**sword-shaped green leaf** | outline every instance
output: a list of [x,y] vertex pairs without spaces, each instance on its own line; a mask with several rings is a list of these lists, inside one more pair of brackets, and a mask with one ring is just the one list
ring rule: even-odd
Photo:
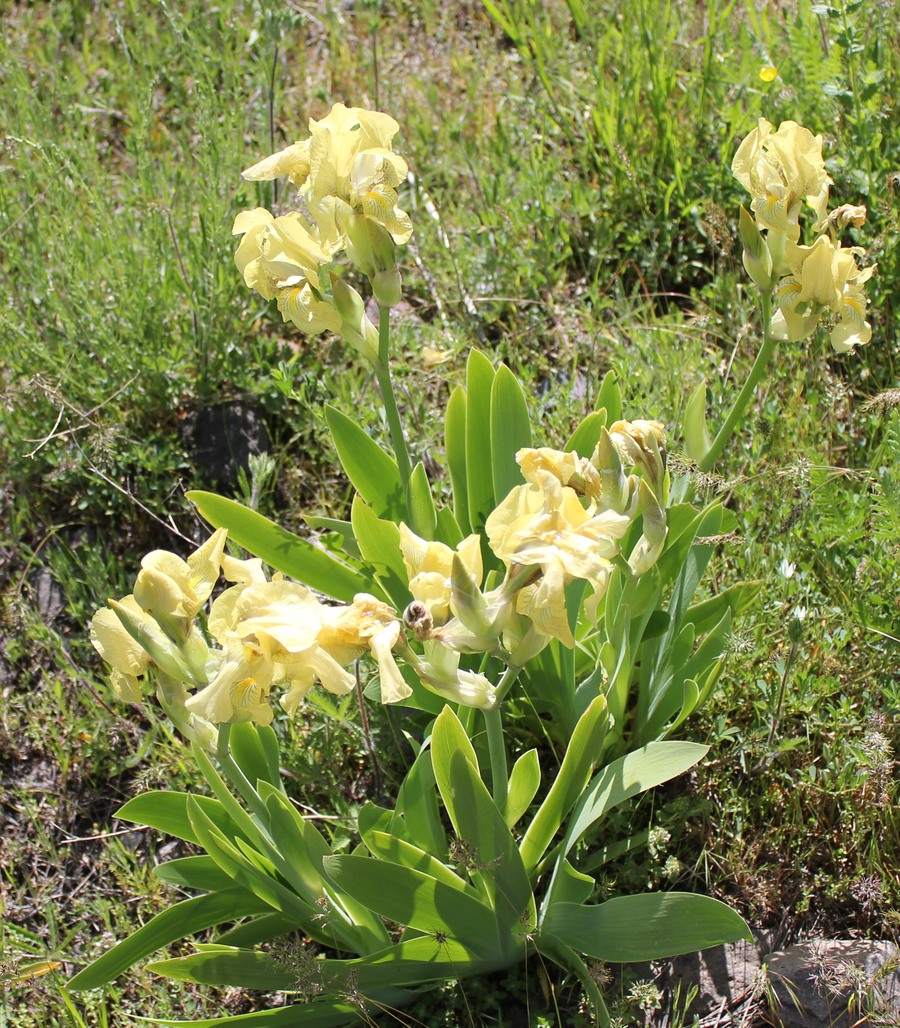
[[215,527],[227,529],[231,540],[249,551],[277,570],[339,601],[351,602],[357,592],[380,592],[377,585],[360,572],[339,561],[325,550],[275,524],[263,516],[235,501],[204,491],[192,491],[187,494],[203,518]]

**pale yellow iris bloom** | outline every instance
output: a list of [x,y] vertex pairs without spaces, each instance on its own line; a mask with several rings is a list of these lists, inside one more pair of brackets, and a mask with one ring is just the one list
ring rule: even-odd
[[519,591],[516,601],[516,611],[532,619],[539,631],[572,647],[574,642],[565,611],[565,586],[574,578],[584,579],[601,592],[605,590],[613,559],[618,555],[620,541],[631,524],[631,517],[611,510],[597,511],[596,506],[583,507],[574,489],[563,485],[553,472],[536,468],[532,472],[533,482],[514,488],[488,518],[485,526],[491,549],[507,566],[538,567],[542,573],[539,581]]
[[765,118],[760,118],[757,127],[748,134],[739,147],[732,162],[732,172],[753,197],[751,206],[761,226],[782,233],[795,242],[800,237],[799,214],[804,199],[816,213],[817,227],[824,222],[830,179],[825,169],[822,153],[822,136],[813,134],[807,129],[792,121],[782,122],[776,132]]
[[195,616],[207,601],[218,578],[227,535],[225,529],[219,529],[186,560],[169,551],[156,549],[143,557],[135,585],[134,596],[138,604],[158,621],[174,639],[187,640]]
[[202,682],[208,647],[193,621],[211,594],[218,576],[227,534],[224,530],[218,530],[185,560],[170,551],[157,550],[145,555],[136,580],[134,593],[97,611],[92,619],[91,638],[93,645],[112,668],[111,685],[121,699],[137,702],[141,697],[140,679],[153,665],[170,677]]
[[353,689],[355,679],[318,643],[327,610],[308,588],[277,576],[271,581],[259,581],[255,561],[231,561],[228,566],[228,574],[246,579],[217,597],[210,612],[207,626],[223,648],[218,668],[209,685],[187,701],[187,709],[212,722],[251,720],[266,724],[273,719],[268,697],[272,684],[288,685],[280,703],[292,715],[316,680],[334,694],[345,694]]
[[340,241],[336,238],[322,240],[315,235],[299,214],[294,213],[275,218],[264,208],[239,213],[234,222],[233,233],[244,235],[235,254],[235,262],[247,285],[256,290],[267,300],[276,299],[284,321],[290,321],[307,334],[340,330],[342,320],[332,301],[325,294],[321,274],[323,266],[332,259]]
[[661,503],[665,502],[666,484],[666,438],[664,426],[660,422],[640,419],[633,421],[619,420],[609,427],[610,437],[625,464],[641,468],[644,477]]
[[575,451],[567,452],[543,447],[541,448],[523,448],[517,452],[516,458],[526,482],[537,484],[536,475],[540,472],[549,471],[560,481],[561,485],[570,487],[578,493],[592,500],[599,499],[602,490],[600,473],[590,460],[580,456]]
[[424,604],[435,626],[443,625],[451,615],[452,573],[454,553],[458,555],[467,574],[476,586],[480,585],[483,573],[480,536],[474,533],[462,541],[455,551],[445,544],[437,541],[427,541],[414,534],[405,523],[399,525],[401,551],[408,578],[410,592],[414,599]]
[[821,235],[811,247],[790,245],[786,254],[791,273],[779,282],[774,295],[779,308],[773,317],[770,329],[776,339],[795,340],[804,338],[814,331],[824,313],[831,311],[838,320],[830,334],[831,345],[836,352],[847,352],[855,346],[867,343],[872,335],[871,326],[865,318],[868,301],[863,287],[875,270],[875,265],[862,269],[855,259],[866,252],[858,247],[842,247],[826,235]]
[[319,645],[340,664],[347,665],[367,652],[371,652],[379,671],[382,703],[397,703],[413,693],[403,678],[393,652],[403,636],[402,624],[396,613],[390,606],[367,594],[357,594],[349,607],[324,608],[324,625],[319,635]]
[[[125,701],[139,702],[141,698],[140,678],[146,673],[150,665],[150,658],[146,650],[129,633],[113,609],[109,607],[103,607],[94,614],[91,621],[90,634],[91,642],[102,658],[111,666],[110,683],[117,697]],[[122,605],[131,609],[137,617],[147,616],[130,594],[120,601]]]
[[407,242],[413,230],[408,214],[398,207],[397,187],[407,178],[407,163],[391,150],[392,141],[399,129],[398,123],[388,115],[336,103],[326,118],[309,120],[310,138],[292,145],[246,170],[242,176],[249,180],[269,179],[286,174],[306,197],[313,218],[336,218],[341,222],[358,211],[388,231],[396,244]]
[[263,725],[270,724],[274,716],[268,697],[276,667],[273,655],[264,645],[256,640],[230,639],[219,656],[220,662],[210,684],[187,699],[185,705],[188,712],[212,724],[251,722]]
[[495,687],[485,675],[469,670],[459,668],[460,653],[446,646],[442,641],[436,639],[424,642],[424,660],[410,653],[408,658],[421,682],[431,691],[450,701],[483,710],[493,709],[497,701]]

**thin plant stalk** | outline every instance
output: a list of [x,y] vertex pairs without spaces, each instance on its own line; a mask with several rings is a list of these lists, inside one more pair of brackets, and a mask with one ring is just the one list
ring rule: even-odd
[[508,771],[505,742],[503,731],[502,716],[498,706],[492,710],[483,712],[487,735],[491,768],[492,790],[493,799],[500,810],[505,816],[508,788]]
[[699,465],[702,471],[708,472],[719,458],[741,420],[762,378],[777,343],[770,333],[771,295],[764,292],[761,296],[761,317],[764,328],[763,342],[748,376],[744,384],[706,454]]
[[516,679],[521,669],[510,665],[504,672],[497,686],[497,703],[493,710],[484,711],[485,723],[491,767],[492,795],[499,809],[505,813],[508,787],[508,767],[500,703]]

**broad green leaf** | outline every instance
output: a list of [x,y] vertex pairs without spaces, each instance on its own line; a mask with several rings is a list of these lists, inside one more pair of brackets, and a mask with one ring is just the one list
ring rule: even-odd
[[592,872],[602,865],[627,854],[638,852],[647,846],[649,839],[649,830],[644,830],[624,839],[608,843],[592,851],[589,857],[580,863],[580,870],[586,873]]
[[350,522],[345,520],[304,514],[303,519],[309,528],[340,536],[340,547],[347,556],[360,560],[361,556]]
[[537,792],[541,779],[539,757],[536,749],[531,749],[522,754],[514,764],[509,780],[505,816],[508,827],[512,829],[527,811]]
[[432,764],[432,754],[430,748],[424,747],[419,753],[401,785],[397,795],[396,812],[389,830],[397,831],[397,821],[402,822],[404,836],[408,836],[411,841],[439,859],[443,859],[447,853],[447,841],[437,800],[436,784]]
[[671,727],[670,731],[676,730],[699,705],[701,701],[701,691],[698,687],[697,683],[692,679],[686,679],[683,684],[683,693],[681,710]]
[[266,809],[269,816],[270,831],[281,855],[291,870],[291,882],[307,902],[314,906],[324,894],[322,861],[332,851],[321,835],[294,807],[289,798],[273,792],[266,798]]
[[740,915],[723,903],[709,897],[683,893],[660,893],[618,897],[595,906],[561,902],[550,906],[542,926],[542,932],[553,936],[569,947],[592,958],[614,962],[641,962],[666,958],[752,937],[748,927]]
[[554,902],[581,904],[585,903],[593,893],[596,887],[595,879],[573,867],[567,859],[562,859],[557,872],[554,877],[554,886],[553,890]]
[[598,412],[604,408],[607,413],[607,426],[622,419],[623,409],[621,391],[619,384],[619,376],[614,370],[610,370],[604,377],[596,401],[595,408]]
[[594,1023],[605,1028],[611,1024],[611,1017],[597,984],[595,974],[590,971],[582,958],[572,948],[565,945],[557,938],[547,933],[541,933],[531,941],[535,951],[569,972],[580,983],[585,995],[589,998],[594,1015]]
[[467,856],[466,869],[476,886],[490,898],[495,910],[501,947],[506,951],[518,945],[521,936],[535,917],[530,884],[519,851],[499,809],[479,776],[477,761],[473,747],[458,718],[449,707],[445,707],[434,723],[431,743],[433,767],[439,790],[459,841],[461,850]]
[[249,551],[277,570],[336,600],[350,603],[356,593],[372,591],[373,583],[358,571],[339,561],[324,550],[273,523],[261,515],[234,501],[208,492],[192,491],[186,495],[197,508],[202,517],[216,528],[227,528],[231,540]]
[[437,515],[430,485],[422,462],[418,462],[413,469],[407,484],[407,503],[412,530],[423,539],[430,541],[434,540],[437,523]]
[[457,386],[450,395],[445,414],[445,450],[453,497],[453,510],[462,534],[471,532],[471,523],[469,514],[466,446],[467,399],[465,389],[461,386]]
[[682,774],[705,756],[709,747],[695,743],[680,741],[655,742],[611,762],[598,773],[575,807],[563,845],[563,851],[566,855],[581,837],[601,820],[615,806],[636,795]]
[[448,886],[466,893],[477,902],[481,902],[480,893],[439,860],[418,847],[387,832],[373,831],[366,834],[364,838],[367,849],[380,859],[412,868],[425,874]]
[[544,801],[534,817],[520,845],[522,860],[529,874],[536,868],[569,811],[584,791],[594,767],[601,756],[610,722],[607,702],[604,696],[596,696],[579,720],[572,735],[559,771]]
[[[152,1019],[153,1023],[163,1025],[167,1028],[242,1028],[306,1028],[339,1028],[359,1021],[361,1012],[359,1003],[340,1000],[317,1000],[307,1003],[299,1003],[243,1015],[229,1015],[210,1019],[181,1021]],[[360,998],[372,1004],[366,1008],[374,1014],[407,1004],[414,998],[415,993],[403,989],[382,988]]]
[[234,844],[218,831],[193,800],[189,800],[188,811],[200,844],[222,869],[238,884],[260,898],[268,907],[294,918],[312,935],[320,937],[312,928],[315,909],[275,878],[273,874],[265,869],[265,863],[258,852],[240,839]]
[[277,738],[273,730],[267,726],[256,726],[249,722],[232,724],[229,736],[229,746],[234,759],[252,786],[256,786],[258,781],[263,781],[280,790],[281,784]]
[[607,424],[607,412],[602,408],[589,414],[577,427],[567,442],[564,448],[564,452],[577,452],[580,456],[588,458],[592,456],[601,436],[602,430]]
[[215,941],[220,944],[242,948],[251,947],[278,937],[289,934],[300,927],[296,920],[278,912],[272,911],[244,922],[216,936]]
[[361,426],[333,406],[325,405],[325,417],[343,467],[353,486],[379,517],[392,519],[405,517],[406,507],[399,471],[395,460],[375,442]]
[[463,539],[463,534],[453,510],[449,507],[440,507],[437,511],[436,538],[447,545],[452,549],[456,548]]
[[449,775],[451,758],[457,752],[462,753],[478,774],[478,762],[475,750],[458,717],[449,706],[445,705],[435,721],[432,731],[431,746],[433,772],[452,821],[453,815],[451,808],[453,802],[452,793],[449,799],[444,795],[445,789],[449,790]]
[[640,639],[641,642],[657,638],[665,633],[671,625],[671,617],[667,612],[659,609],[654,609],[650,613]]
[[703,463],[712,446],[712,440],[707,426],[706,405],[707,391],[706,382],[702,381],[692,392],[686,404],[682,418],[682,423],[685,451],[692,461],[699,465]]
[[451,760],[450,785],[455,795],[458,827],[457,834],[464,852],[470,852],[473,864],[470,875],[478,880],[490,899],[494,908],[500,945],[503,951],[509,953],[518,947],[531,926],[535,925],[536,915],[530,882],[518,848],[501,812],[470,762],[458,751]]
[[183,901],[161,912],[145,925],[110,949],[72,979],[66,987],[77,990],[97,988],[110,982],[127,969],[148,955],[175,941],[216,925],[269,910],[269,906],[244,888],[232,888]]
[[[295,809],[288,798],[274,791],[264,795],[272,833],[277,845],[266,849],[279,872],[309,904],[317,908],[323,897],[333,900],[329,884],[323,880],[324,870],[323,860],[332,852],[330,846],[315,826]],[[344,920],[335,920],[324,934],[333,936],[345,947],[359,953],[373,952],[388,944],[390,937],[380,920],[364,905],[355,904],[346,896],[341,904],[346,916]]]
[[485,520],[495,507],[493,485],[491,432],[491,394],[495,373],[490,361],[485,355],[476,350],[472,350],[467,361],[466,462],[467,489],[469,518],[473,531],[483,531]]
[[497,923],[491,908],[468,893],[415,869],[379,859],[350,855],[336,855],[325,859],[326,870],[337,887],[389,920],[426,933],[444,932],[481,957],[491,958],[498,950]]
[[361,837],[365,837],[369,831],[390,831],[395,812],[367,800],[360,809],[357,816],[357,829]]
[[710,631],[723,616],[726,610],[730,609],[735,618],[750,606],[762,588],[762,582],[742,582],[724,590],[715,596],[690,606],[684,618],[694,625],[696,633],[701,634]]
[[[265,829],[251,817],[236,799],[204,750],[197,743],[193,743],[191,749],[193,757],[200,771],[231,820],[238,828],[240,834],[234,836],[228,831],[222,832],[225,837],[239,842],[241,836],[256,848],[265,835]],[[261,809],[261,800],[254,787],[245,781],[240,781],[241,769],[230,768],[231,780],[238,779],[238,784],[243,785],[246,795],[242,794],[245,801],[255,804],[255,808]],[[194,815],[191,807],[194,797],[190,797],[187,804],[187,811],[194,827]],[[231,725],[224,725],[219,728],[221,745],[223,728],[230,733]],[[222,762],[224,757],[220,754],[218,759]],[[201,805],[200,810],[207,816]]]
[[353,500],[351,508],[351,520],[360,550],[365,560],[372,568],[384,593],[394,605],[403,608],[409,601],[406,572],[400,548],[399,527],[392,521],[379,519],[375,513],[358,494]]
[[222,987],[231,987],[269,991],[290,991],[296,988],[298,972],[265,953],[253,950],[230,947],[222,947],[198,952],[185,957],[156,961],[146,966],[146,970],[172,979]]
[[188,798],[194,799],[210,819],[225,834],[239,834],[239,829],[219,801],[208,797],[173,791],[150,791],[127,801],[116,814],[117,818],[138,824],[145,825],[197,845],[198,840],[191,825],[187,810]]
[[504,365],[496,371],[491,390],[491,406],[490,435],[494,504],[499,504],[515,486],[524,484],[516,459],[518,449],[532,446],[531,427],[526,400],[516,376]]
[[[663,659],[652,665],[647,660],[647,670],[642,662],[639,703],[640,741],[649,741],[666,731],[668,722],[680,710],[687,716],[683,709],[686,701],[685,684],[690,679],[705,682],[720,664],[727,650],[732,618],[728,608],[717,625],[703,639],[691,653],[695,635],[693,624],[687,624],[673,644],[670,652],[663,652]],[[695,703],[700,699],[698,692]]]
[[[664,586],[683,573],[687,558],[696,538],[717,535],[722,527],[722,506],[716,502],[698,513],[691,505],[677,505],[667,510],[668,528],[665,549],[655,565]],[[710,555],[713,547],[704,547]]]
[[203,891],[216,891],[233,887],[233,880],[207,855],[200,855],[172,860],[155,866],[152,871],[155,877],[171,885]]
[[410,939],[404,939],[395,945],[365,958],[351,961],[323,960],[323,973],[329,982],[354,982],[360,989],[365,990],[393,985],[417,985],[424,982],[450,978],[454,979],[495,970],[515,963],[524,956],[524,944],[508,955],[496,954],[493,959],[486,959],[448,934],[445,938],[439,930]]

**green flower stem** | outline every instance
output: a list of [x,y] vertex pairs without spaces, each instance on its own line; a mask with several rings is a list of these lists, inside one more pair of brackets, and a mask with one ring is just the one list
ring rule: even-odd
[[763,342],[745,383],[711,445],[709,450],[699,465],[702,471],[708,472],[719,458],[741,420],[750,401],[758,385],[762,378],[777,342],[770,334],[769,327],[771,315],[771,296],[767,293],[761,295],[761,316],[764,328]]
[[405,489],[411,473],[411,465],[395,395],[389,364],[390,332],[390,308],[384,307],[379,309],[379,358],[374,368],[386,414],[393,448],[399,471],[402,485]]
[[498,706],[492,710],[483,712],[487,734],[492,776],[492,793],[495,803],[505,817],[508,786],[508,774],[506,752],[501,712]]
[[497,685],[497,703],[493,709],[484,712],[491,768],[493,798],[499,809],[505,814],[508,786],[508,769],[500,702],[511,687],[520,672],[520,667],[508,666]]
[[267,822],[267,812],[258,793],[233,758],[230,751],[230,743],[231,723],[220,723],[218,731],[216,757],[220,766],[232,784],[264,826]]

